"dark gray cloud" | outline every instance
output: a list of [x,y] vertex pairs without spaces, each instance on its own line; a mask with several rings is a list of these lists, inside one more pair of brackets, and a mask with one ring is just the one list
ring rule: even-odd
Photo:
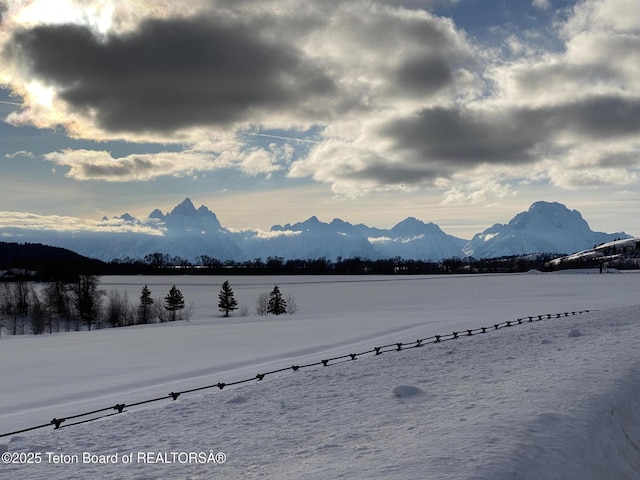
[[125,35],[100,38],[84,27],[75,25],[41,26],[16,32],[7,50],[8,54],[24,63],[35,77],[60,89],[60,96],[76,109],[94,113],[99,125],[109,131],[170,131],[198,125],[224,125],[243,120],[249,114],[266,108],[281,112],[296,111],[311,98],[321,98],[334,92],[334,84],[320,69],[307,62],[297,50],[290,46],[269,41],[256,28],[230,20],[204,16],[197,18],[157,19],[144,21],[137,30]]
[[[481,112],[451,108],[436,108],[420,110],[415,116],[397,119],[383,126],[380,131],[382,135],[393,140],[394,149],[402,153],[404,160],[410,164],[435,167],[440,164],[441,173],[445,175],[457,168],[470,167],[480,164],[522,164],[539,160],[539,147],[553,144],[558,135],[566,135],[588,141],[602,141],[640,134],[640,100],[606,96],[596,97],[565,105],[540,108],[514,108],[497,112]],[[371,169],[370,173],[383,172],[379,169]],[[385,174],[383,180],[394,180]],[[426,177],[432,177],[434,172],[430,171]]]
[[360,180],[367,180],[374,179],[383,180],[385,184],[400,185],[410,185],[433,181],[439,177],[448,176],[448,174],[443,174],[443,170],[438,168],[431,168],[427,165],[410,165],[406,164],[400,165],[380,162],[378,163],[368,163],[365,168],[352,172],[349,178]]
[[506,116],[498,113],[481,113],[451,108],[433,108],[422,110],[412,117],[398,119],[384,126],[379,133],[393,139],[395,148],[400,151],[414,163],[441,164],[446,169],[456,166],[471,166],[482,163],[520,163],[532,160],[532,150],[540,139],[540,132],[533,126],[527,125],[519,115]]
[[549,108],[535,112],[535,115],[543,119],[547,118],[554,130],[560,129],[574,133],[589,139],[605,140],[615,138],[622,138],[640,133],[640,98],[626,98],[614,96],[598,96],[585,99],[578,102],[553,108]]
[[424,58],[416,57],[407,61],[396,70],[395,75],[395,88],[417,94],[428,94],[433,93],[452,82],[452,74],[451,67],[448,61],[442,58]]
[[109,165],[101,164],[93,164],[89,163],[79,166],[81,171],[80,175],[86,178],[130,178],[135,176],[135,172],[146,171],[152,171],[155,166],[151,160],[137,157],[133,157],[125,161],[113,162]]

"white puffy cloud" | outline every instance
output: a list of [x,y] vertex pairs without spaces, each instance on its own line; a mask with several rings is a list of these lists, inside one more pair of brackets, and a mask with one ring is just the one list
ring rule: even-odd
[[532,6],[539,9],[544,10],[551,8],[551,1],[549,0],[533,0],[532,2]]
[[83,149],[75,150],[68,149],[46,154],[42,158],[59,166],[69,167],[66,176],[78,181],[96,180],[110,182],[123,182],[146,181],[166,176],[173,176],[177,177],[192,176],[225,168],[237,168],[249,176],[268,175],[284,168],[282,164],[290,160],[291,152],[287,144],[282,147],[271,145],[265,149],[256,147],[241,149],[241,145],[232,139],[199,144],[188,150],[182,151],[127,155],[122,157],[113,157],[110,152]]
[[21,232],[25,233],[37,231],[44,231],[73,234],[78,233],[95,233],[96,231],[108,233],[138,233],[152,235],[162,235],[164,231],[164,226],[152,223],[132,223],[117,218],[106,222],[98,222],[76,217],[53,215],[42,215],[25,212],[0,211],[0,229],[7,235],[20,237]]

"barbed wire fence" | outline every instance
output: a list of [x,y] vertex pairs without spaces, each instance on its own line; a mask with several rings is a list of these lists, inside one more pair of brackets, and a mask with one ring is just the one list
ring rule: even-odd
[[[74,415],[52,419],[50,422],[6,433],[0,434],[1,438],[53,426],[54,430],[79,425],[123,413],[125,409],[166,400],[176,401],[181,395],[212,389],[224,390],[224,388],[255,381],[262,381],[266,376],[288,371],[295,372],[302,369],[321,366],[325,367],[355,360],[366,355],[379,355],[390,352],[398,352],[421,347],[431,344],[436,344],[502,329],[550,319],[556,319],[588,313],[597,310],[581,310],[576,311],[528,316],[498,323],[485,327],[455,331],[449,334],[435,335],[410,342],[397,342],[379,346],[359,353],[352,353],[324,359],[308,364],[294,365],[257,374],[253,377],[231,382],[220,382],[199,387],[171,393],[151,399],[130,403],[118,403],[114,405]],[[79,419],[92,416],[91,418]]]

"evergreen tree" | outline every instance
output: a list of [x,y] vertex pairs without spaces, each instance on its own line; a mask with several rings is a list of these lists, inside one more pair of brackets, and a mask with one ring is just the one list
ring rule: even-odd
[[220,311],[224,313],[224,317],[228,317],[230,311],[236,310],[238,308],[238,304],[234,297],[233,291],[228,281],[225,281],[222,286],[218,296],[219,300],[218,306]]
[[138,319],[139,323],[145,324],[149,323],[150,315],[151,315],[150,308],[154,301],[151,297],[151,293],[146,284],[142,289],[140,298],[139,313],[139,317]]
[[174,284],[168,294],[164,299],[165,303],[164,308],[170,312],[170,321],[176,321],[176,312],[185,308],[185,303],[184,298],[182,294],[179,289],[178,290]]
[[268,313],[271,313],[275,315],[280,315],[286,313],[287,309],[287,305],[277,285],[275,285],[269,296]]

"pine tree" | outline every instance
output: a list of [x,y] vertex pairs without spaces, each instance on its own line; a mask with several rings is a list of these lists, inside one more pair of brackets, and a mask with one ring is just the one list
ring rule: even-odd
[[164,299],[165,303],[164,308],[170,312],[170,321],[176,321],[176,312],[185,308],[185,303],[184,298],[182,294],[179,289],[178,290],[174,284],[168,294]]
[[145,324],[149,323],[150,315],[150,308],[154,301],[151,297],[151,293],[146,284],[142,289],[140,298],[139,313],[139,323]]
[[233,291],[228,281],[225,281],[222,286],[218,296],[219,300],[218,306],[220,311],[224,313],[224,317],[228,317],[230,311],[236,310],[238,308],[238,304],[234,297]]
[[277,285],[275,285],[269,296],[269,301],[268,308],[267,312],[276,315],[280,315],[286,313],[287,309],[286,301],[284,299]]

